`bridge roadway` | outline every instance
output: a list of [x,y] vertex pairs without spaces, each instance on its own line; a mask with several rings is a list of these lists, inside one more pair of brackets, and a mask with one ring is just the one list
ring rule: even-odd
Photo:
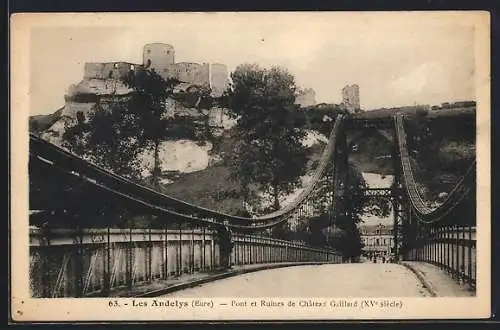
[[333,264],[298,266],[259,271],[245,274],[208,283],[195,287],[167,294],[161,297],[183,297],[187,298],[202,297],[392,297],[424,297],[431,296],[414,274],[402,265],[387,263],[353,263],[349,264]]

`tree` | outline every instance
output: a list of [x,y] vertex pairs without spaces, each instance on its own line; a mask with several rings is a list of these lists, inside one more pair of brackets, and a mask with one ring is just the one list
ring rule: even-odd
[[146,148],[153,151],[153,157],[152,184],[157,189],[161,172],[159,155],[161,142],[171,139],[177,139],[181,138],[194,139],[197,137],[197,123],[191,118],[183,116],[170,112],[165,101],[172,96],[174,86],[179,82],[174,79],[165,80],[153,70],[141,70],[136,72],[132,71],[125,79],[125,83],[134,90],[128,104],[128,108],[131,116],[135,118],[138,129],[137,136],[140,144]]
[[285,240],[293,240],[295,237],[294,232],[291,230],[290,225],[288,221],[281,222],[283,223],[278,224],[272,228],[271,233],[274,238]]
[[82,112],[76,113],[77,121],[75,125],[67,126],[62,136],[62,145],[71,151],[95,164],[120,175],[133,179],[137,179],[139,175],[139,166],[137,158],[140,148],[140,144],[136,133],[138,128],[134,119],[129,116],[126,101],[115,99],[108,103],[100,102],[96,104],[86,118]]
[[136,120],[138,129],[137,134],[140,144],[148,149],[153,149],[153,185],[157,188],[160,171],[159,148],[161,142],[167,134],[169,122],[169,118],[166,118],[166,100],[172,93],[175,82],[171,80],[167,82],[160,76],[153,71],[146,70],[136,72],[131,71],[124,81],[133,91],[132,95],[128,103],[128,108],[130,113]]
[[327,234],[329,236],[328,239],[329,245],[334,249],[340,252],[344,258],[349,259],[360,257],[363,245],[358,227],[355,225],[345,229],[339,228]]
[[307,149],[300,143],[306,132],[300,127],[296,127],[293,114],[296,108],[294,104],[295,100],[296,88],[294,77],[284,69],[277,67],[266,69],[261,68],[256,65],[240,65],[231,75],[233,83],[228,103],[233,115],[237,120],[237,130],[236,137],[238,141],[231,163],[232,171],[232,179],[240,181],[245,199],[248,194],[249,184],[257,184],[266,192],[270,193],[273,199],[273,210],[280,209],[279,197],[283,194],[289,193],[300,184],[300,176],[304,173],[307,159]]
[[292,230],[293,239],[298,241],[302,241],[307,243],[310,244],[311,240],[311,234],[310,230],[309,225],[306,221],[299,221],[297,225],[293,231]]

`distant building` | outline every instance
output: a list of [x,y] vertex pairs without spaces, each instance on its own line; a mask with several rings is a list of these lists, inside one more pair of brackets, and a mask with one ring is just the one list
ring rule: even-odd
[[311,88],[306,88],[306,89],[299,91],[299,92],[296,98],[295,104],[296,104],[302,107],[308,107],[316,105],[316,95],[315,91]]
[[342,103],[344,107],[348,112],[352,113],[361,112],[360,107],[359,86],[356,84],[352,84],[354,85],[349,85],[345,86],[342,90]]
[[474,101],[459,101],[461,102],[456,102],[452,105],[455,107],[476,107],[476,102]]
[[361,239],[364,245],[362,252],[366,256],[370,256],[375,255],[380,256],[389,257],[394,247],[394,239],[392,226],[384,225],[379,224],[375,226],[362,226],[360,229]]
[[85,63],[84,68],[84,79],[113,79],[117,80],[122,79],[131,71],[142,69],[142,65],[138,64],[131,63],[125,62],[107,62],[105,63]]
[[453,102],[455,103],[446,102],[442,103],[440,107],[437,108],[445,109],[462,108],[476,107],[476,102],[474,101],[461,101],[459,102]]

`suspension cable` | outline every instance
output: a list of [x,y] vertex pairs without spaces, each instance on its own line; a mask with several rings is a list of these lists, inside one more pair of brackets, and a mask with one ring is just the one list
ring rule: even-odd
[[400,163],[403,175],[403,184],[407,193],[412,207],[417,215],[417,220],[426,223],[434,223],[440,221],[449,213],[462,203],[469,194],[475,182],[476,161],[473,161],[462,178],[457,183],[448,195],[446,199],[442,204],[435,208],[429,207],[424,201],[418,189],[416,181],[412,171],[411,162],[407,145],[407,137],[404,126],[404,116],[401,114],[396,114],[394,118],[397,141],[399,147],[400,159]]

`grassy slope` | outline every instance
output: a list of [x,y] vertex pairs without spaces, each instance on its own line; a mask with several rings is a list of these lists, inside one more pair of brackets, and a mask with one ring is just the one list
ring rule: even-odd
[[[172,184],[163,185],[162,189],[164,193],[187,202],[228,214],[240,214],[245,211],[243,205],[243,199],[239,194],[239,187],[238,183],[230,179],[230,170],[222,161],[203,170],[189,173],[179,173]],[[223,157],[233,149],[234,139],[232,136],[233,131],[229,130],[224,133],[223,137],[213,143],[214,147],[210,153]]]
[[217,165],[198,172],[194,172],[182,175],[177,181],[171,184],[163,186],[163,192],[184,201],[221,212],[231,214],[237,214],[244,211],[243,204],[243,199],[238,195],[239,187],[237,183],[229,179],[229,169],[221,165]]

